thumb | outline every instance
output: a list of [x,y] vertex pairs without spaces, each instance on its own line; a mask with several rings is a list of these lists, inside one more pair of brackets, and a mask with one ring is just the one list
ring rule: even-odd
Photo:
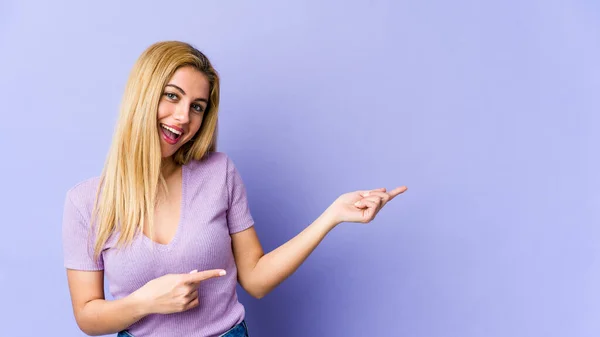
[[189,273],[186,278],[186,283],[198,283],[205,280],[216,277],[218,277],[226,275],[226,271],[223,269],[212,269],[214,270],[197,271],[195,270]]

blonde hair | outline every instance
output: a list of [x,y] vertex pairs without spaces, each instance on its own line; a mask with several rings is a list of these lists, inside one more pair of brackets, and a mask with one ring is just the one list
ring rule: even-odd
[[219,100],[219,76],[205,55],[188,43],[176,41],[166,41],[156,43],[147,48],[137,60],[129,76],[120,108],[120,112],[113,139],[102,173],[92,215],[92,222],[97,221],[95,232],[94,257],[98,258],[106,242],[115,231],[121,232],[116,245],[129,244],[136,235],[142,232],[147,222],[149,232],[153,233],[154,212],[159,184],[164,184],[164,178],[161,173],[162,156],[158,131],[157,114],[159,101],[166,85],[177,69],[186,66],[194,67],[206,76],[210,84],[210,95],[201,126],[197,134],[173,154],[174,163],[184,165],[192,159],[200,161],[207,153],[216,151],[217,123]]

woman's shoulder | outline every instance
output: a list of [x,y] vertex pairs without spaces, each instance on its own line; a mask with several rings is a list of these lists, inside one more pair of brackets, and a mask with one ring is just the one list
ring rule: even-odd
[[73,185],[67,190],[66,195],[67,200],[73,203],[81,211],[85,210],[90,212],[95,200],[97,192],[100,182],[100,176],[94,176],[78,182]]
[[230,164],[231,159],[229,157],[225,152],[216,151],[214,152],[210,152],[204,155],[204,157],[198,160],[193,158],[188,164],[189,168],[196,169],[215,168],[220,169],[225,167]]
[[91,192],[95,195],[97,189],[99,185],[100,180],[100,176],[95,176],[80,181],[71,186],[67,191],[67,194],[72,195],[86,195]]
[[209,152],[201,160],[192,160],[187,164],[186,171],[186,176],[189,177],[189,181],[196,181],[200,182],[209,180],[220,181],[227,181],[236,171],[235,164],[229,155],[223,152]]

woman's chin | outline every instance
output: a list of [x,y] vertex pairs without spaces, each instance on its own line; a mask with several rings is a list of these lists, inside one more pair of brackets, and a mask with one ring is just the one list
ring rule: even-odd
[[171,149],[163,149],[165,148],[161,149],[161,156],[163,159],[166,158],[172,157],[176,151],[174,151]]

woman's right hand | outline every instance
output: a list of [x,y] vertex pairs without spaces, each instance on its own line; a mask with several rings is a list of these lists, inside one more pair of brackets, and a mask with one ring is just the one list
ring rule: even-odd
[[168,274],[152,280],[147,283],[132,294],[139,302],[143,306],[143,310],[150,314],[154,313],[165,314],[186,311],[199,305],[198,294],[198,288],[200,283],[208,279],[225,275],[225,270],[221,269],[212,269],[198,272],[194,270],[188,274]]

